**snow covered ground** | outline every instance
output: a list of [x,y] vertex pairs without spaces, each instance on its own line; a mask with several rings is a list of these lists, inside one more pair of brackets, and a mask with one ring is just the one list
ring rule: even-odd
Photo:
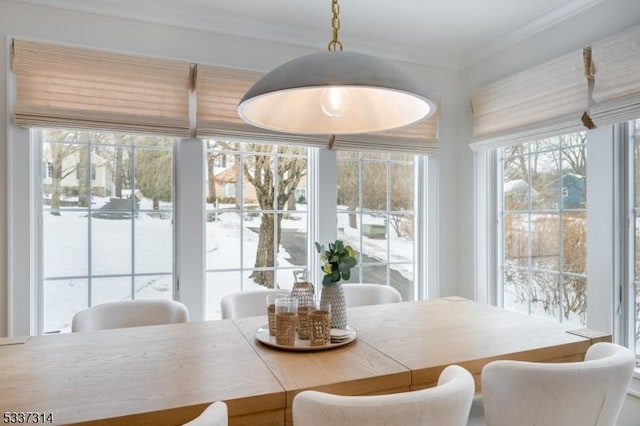
[[[93,217],[90,222],[86,211],[62,209],[60,216],[44,213],[43,218],[43,236],[44,276],[57,279],[45,280],[43,292],[43,332],[69,331],[72,315],[90,304],[134,298],[172,298],[172,229],[170,213],[161,214],[140,212],[132,223],[131,219],[101,219]],[[219,301],[225,295],[237,291],[263,288],[250,279],[258,242],[258,233],[248,228],[257,229],[260,224],[260,217],[246,214],[242,222],[238,213],[226,212],[206,224],[206,259],[208,272],[206,276],[207,319],[219,318]],[[398,237],[391,231],[391,240],[363,238],[362,249],[365,254],[382,262],[387,262],[387,243],[391,251],[390,262],[407,262],[391,266],[407,278],[413,280],[413,241]],[[293,265],[291,255],[281,246],[278,257],[277,283],[284,288],[290,288],[293,283],[292,270],[307,265]],[[307,221],[306,206],[300,205],[301,212],[286,215],[281,226],[288,231],[301,233],[301,238],[306,238]],[[348,227],[348,215],[339,214],[339,238],[360,250],[359,230]],[[383,219],[364,215],[365,223],[385,224]],[[140,209],[151,209],[151,200],[143,199],[140,203]],[[105,199],[99,199],[91,206],[96,209],[104,205]],[[95,278],[96,275],[117,275],[109,278]],[[131,252],[131,240],[135,241],[135,252]],[[136,276],[131,278],[132,263]],[[89,287],[88,275],[94,276]],[[91,230],[91,242],[89,247],[89,226]]]

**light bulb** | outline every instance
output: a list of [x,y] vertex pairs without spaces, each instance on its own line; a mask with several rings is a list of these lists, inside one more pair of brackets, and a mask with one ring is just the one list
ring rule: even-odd
[[329,117],[334,118],[338,118],[345,114],[350,105],[350,96],[347,89],[339,87],[330,87],[322,90],[320,97],[320,102],[323,113]]

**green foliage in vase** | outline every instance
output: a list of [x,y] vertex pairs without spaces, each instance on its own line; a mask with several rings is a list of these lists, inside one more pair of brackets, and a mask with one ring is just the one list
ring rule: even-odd
[[356,253],[352,247],[344,244],[342,240],[337,240],[333,243],[329,243],[328,249],[316,242],[315,245],[317,250],[320,254],[320,259],[323,264],[322,269],[324,273],[322,284],[327,285],[338,282],[342,279],[345,280],[350,280],[350,270],[357,265]]

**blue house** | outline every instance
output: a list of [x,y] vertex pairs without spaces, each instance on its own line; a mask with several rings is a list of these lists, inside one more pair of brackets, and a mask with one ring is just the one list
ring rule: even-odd
[[562,208],[569,209],[584,208],[586,205],[586,182],[584,176],[568,173],[570,174],[564,174],[561,179],[559,178],[551,182],[548,186],[555,195],[560,188],[562,184],[561,192]]

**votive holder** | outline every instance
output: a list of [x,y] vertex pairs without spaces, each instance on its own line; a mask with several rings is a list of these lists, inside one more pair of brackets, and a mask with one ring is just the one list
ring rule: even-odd
[[298,321],[297,326],[298,338],[302,340],[309,340],[311,337],[311,331],[309,319],[308,315],[315,307],[315,299],[312,295],[311,298],[302,300],[298,298],[299,303],[298,308]]
[[331,303],[324,301],[319,303],[309,312],[308,317],[311,332],[310,341],[310,346],[325,346],[331,344],[331,338],[330,334],[331,328]]
[[273,294],[268,294],[266,299],[267,299],[268,326],[269,330],[269,334],[272,336],[276,336],[276,318],[275,316],[276,308],[275,304],[277,299],[285,298],[289,296],[283,293],[275,293]]
[[285,298],[277,299],[275,303],[276,315],[276,344],[284,346],[294,346],[295,344],[296,331],[298,312],[298,302],[297,298],[287,297]]

